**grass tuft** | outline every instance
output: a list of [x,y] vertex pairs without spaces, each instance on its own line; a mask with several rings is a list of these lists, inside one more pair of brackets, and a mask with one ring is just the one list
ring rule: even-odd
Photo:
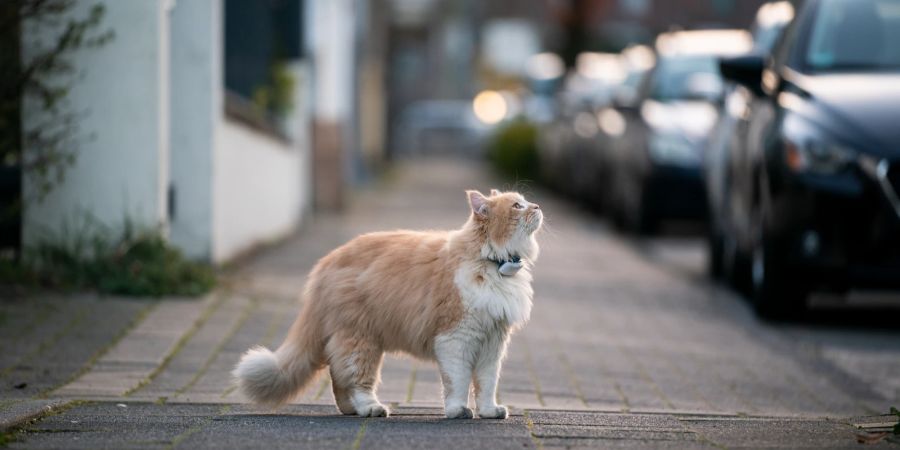
[[103,293],[132,296],[158,296],[173,295],[196,296],[210,291],[215,284],[216,278],[211,267],[188,260],[175,248],[168,243],[161,231],[136,228],[128,221],[116,231],[92,221],[86,222],[76,229],[65,227],[58,233],[46,233],[43,239],[25,251],[24,257],[18,260],[0,260],[0,284],[29,287],[39,287],[64,290],[95,290]]

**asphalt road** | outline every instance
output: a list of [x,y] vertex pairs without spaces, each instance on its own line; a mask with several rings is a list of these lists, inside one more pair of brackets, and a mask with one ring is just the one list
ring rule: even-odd
[[[509,421],[448,421],[440,418],[440,380],[433,365],[395,356],[386,357],[379,395],[396,412],[392,418],[366,420],[335,415],[326,375],[287,409],[275,412],[255,411],[234,391],[228,373],[243,351],[254,344],[278,345],[297,310],[296,297],[312,264],[326,252],[361,232],[397,228],[452,228],[461,224],[467,216],[464,188],[506,188],[478,165],[457,161],[430,160],[402,164],[373,189],[358,193],[344,215],[319,215],[293,238],[267,248],[236,265],[215,295],[200,300],[162,299],[152,305],[125,303],[120,313],[127,328],[94,326],[102,317],[90,313],[72,326],[49,329],[41,324],[70,323],[61,306],[35,319],[41,300],[3,304],[10,323],[30,324],[4,338],[16,341],[16,352],[4,362],[5,391],[34,403],[44,398],[71,404],[4,436],[12,448],[471,448],[576,447],[653,448],[856,448],[857,425],[865,423],[871,432],[884,429],[893,419],[884,415],[892,405],[900,405],[900,301],[884,295],[816,300],[815,310],[795,323],[772,323],[758,320],[742,298],[706,280],[703,239],[688,232],[641,241],[615,233],[601,218],[541,190],[522,189],[544,209],[548,224],[541,237],[542,253],[535,272],[535,305],[530,323],[513,339],[500,384],[500,400],[514,412]],[[76,357],[54,349],[78,335],[93,336],[94,349]],[[77,300],[91,308],[118,299]],[[65,370],[45,383],[36,382],[59,366]],[[14,398],[0,406],[0,410],[24,406]],[[11,387],[13,383],[35,386],[33,391]],[[895,445],[883,439],[876,446]]]

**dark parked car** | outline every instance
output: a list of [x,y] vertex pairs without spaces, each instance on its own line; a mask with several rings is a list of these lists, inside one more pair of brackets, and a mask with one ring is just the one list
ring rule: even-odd
[[648,74],[655,64],[655,55],[649,46],[637,45],[625,48],[621,54],[624,75],[620,82],[614,87],[610,103],[599,109],[596,113],[599,126],[597,144],[592,155],[591,167],[594,179],[593,191],[590,195],[594,206],[606,213],[613,213],[616,202],[614,179],[615,162],[621,153],[628,151],[628,145],[633,139],[627,137],[627,123],[622,111],[634,108],[639,102],[639,90],[644,83]]
[[539,144],[542,178],[560,192],[593,205],[598,203],[598,151],[603,145],[605,136],[601,131],[595,111],[609,105],[616,87],[624,76],[624,70],[620,55],[604,53],[583,53],[578,56],[575,68],[566,76],[562,87],[556,96],[556,113],[552,120],[541,125]]
[[900,288],[900,128],[900,3],[896,0],[808,0],[781,38],[771,58],[745,56],[721,61],[722,75],[747,87],[757,98],[741,116],[730,158],[728,232],[735,243],[738,257],[746,260],[755,304],[760,314],[776,316],[797,311],[811,290],[822,288],[841,292],[854,288]]
[[[731,148],[739,144],[736,140],[743,138],[739,128],[747,123],[744,116],[753,101],[764,101],[743,85],[728,82],[723,102],[719,102],[718,120],[710,136],[704,156],[703,164],[709,214],[708,234],[709,238],[709,255],[708,259],[710,275],[717,279],[721,279],[740,290],[746,290],[749,286],[749,277],[744,276],[748,271],[743,267],[736,267],[737,262],[745,265],[747,261],[737,261],[732,220],[728,213],[731,200],[729,186],[731,163]],[[775,1],[763,4],[758,11],[752,28],[753,42],[752,54],[764,57],[769,57],[777,40],[795,15],[795,7],[789,1]]]
[[660,220],[671,218],[702,218],[705,214],[705,197],[701,172],[702,151],[716,118],[716,103],[720,101],[723,87],[717,65],[717,57],[747,52],[751,42],[749,33],[741,30],[705,30],[667,33],[659,35],[656,44],[657,60],[632,102],[615,108],[625,118],[626,126],[611,162],[613,213],[618,216],[619,222],[638,232],[651,232]]

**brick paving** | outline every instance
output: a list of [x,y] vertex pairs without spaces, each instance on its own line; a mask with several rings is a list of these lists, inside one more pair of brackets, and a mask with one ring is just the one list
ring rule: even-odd
[[[703,266],[696,246],[661,245],[674,264],[663,264],[653,253],[607,229],[603,222],[545,192],[524,190],[543,207],[548,224],[540,239],[543,250],[535,271],[535,303],[530,324],[514,337],[501,379],[499,398],[515,412],[511,421],[492,425],[445,425],[440,439],[501,447],[594,445],[659,448],[745,446],[795,446],[809,432],[808,446],[853,445],[850,418],[884,413],[898,398],[890,396],[893,384],[876,385],[800,352],[791,334],[757,320],[741,300],[697,276],[686,276],[683,267]],[[127,425],[138,436],[127,442],[207,447],[217,442],[252,447],[260,443],[240,434],[271,428],[281,430],[266,441],[274,448],[297,439],[325,446],[381,445],[412,448],[430,442],[421,438],[439,421],[440,382],[434,365],[394,355],[386,357],[379,397],[401,414],[395,420],[371,421],[335,417],[327,374],[299,397],[290,408],[276,415],[255,415],[232,388],[229,372],[243,351],[253,345],[278,346],[297,312],[297,297],[309,268],[326,252],[362,232],[398,228],[456,228],[466,220],[465,188],[510,188],[494,180],[480,164],[429,159],[398,166],[376,188],[356,194],[344,215],[320,215],[295,237],[265,249],[230,270],[221,289],[202,300],[165,299],[155,302],[96,300],[50,303],[51,309],[1,327],[5,343],[36,333],[39,338],[0,355],[4,377],[66,349],[57,343],[78,342],[65,328],[80,317],[97,324],[90,355],[76,359],[52,381],[12,397],[5,389],[6,403],[37,396],[65,400],[93,400],[56,417],[104,422],[100,429],[109,430],[117,414],[139,409],[161,427],[156,437],[152,421]],[[24,433],[21,445],[52,448],[64,433]],[[900,335],[890,331],[882,337],[891,350],[882,359],[900,356]],[[126,442],[99,432],[89,441],[100,447]],[[304,421],[296,414],[309,414],[316,427],[287,427],[291,421]],[[4,317],[15,316],[17,309],[4,303]],[[64,420],[47,418],[34,430]],[[110,322],[95,319],[105,313],[117,319]],[[802,434],[791,440],[791,429]]]

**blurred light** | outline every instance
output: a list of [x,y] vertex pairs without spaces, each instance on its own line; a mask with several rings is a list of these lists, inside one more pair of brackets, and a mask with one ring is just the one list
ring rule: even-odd
[[590,138],[595,136],[598,131],[598,126],[593,115],[587,112],[582,112],[577,114],[574,120],[574,130],[577,135],[583,138]]
[[605,108],[598,114],[598,123],[602,131],[608,135],[616,137],[623,135],[626,129],[626,122],[623,116],[619,112],[612,108]]
[[526,75],[529,60],[532,56],[540,51],[540,36],[535,24],[523,19],[494,19],[484,24],[481,30],[481,57],[487,67],[504,75],[512,75],[519,77]]
[[784,156],[786,165],[795,172],[811,172],[821,174],[833,174],[842,170],[856,158],[857,153],[848,147],[832,142],[809,139],[802,142],[795,142],[786,138]]
[[718,112],[712,104],[703,101],[681,102],[674,104],[661,103],[653,100],[646,100],[641,107],[641,116],[650,127],[658,131],[662,130],[671,133],[679,133],[687,137],[699,137],[708,134],[718,118]]
[[787,1],[779,1],[777,2],[767,3],[761,6],[757,14],[756,22],[758,26],[766,28],[789,22],[793,19],[795,12],[793,5]]
[[506,111],[505,118],[516,117],[524,112],[524,106],[519,96],[514,92],[506,90],[497,91],[502,97],[506,106]]
[[539,53],[530,57],[527,66],[527,72],[530,77],[536,80],[549,80],[558,78],[562,76],[565,70],[564,64],[561,58],[557,55],[553,53]]
[[777,98],[778,103],[782,108],[790,110],[797,110],[801,108],[805,103],[803,99],[798,95],[788,91],[784,91],[779,94]]
[[785,161],[787,166],[795,171],[802,171],[806,164],[804,156],[797,146],[793,142],[789,140],[785,142]]
[[699,30],[672,32],[660,34],[656,40],[656,48],[658,53],[665,56],[684,55],[725,55],[745,53],[752,49],[752,36],[745,30],[733,30]]
[[709,103],[703,102],[696,102],[691,105],[690,110],[685,112],[682,117],[689,120],[682,120],[681,126],[690,136],[703,136],[708,134],[712,129],[718,119],[718,112],[715,106]]
[[732,117],[742,119],[746,119],[749,114],[749,104],[740,91],[734,90],[726,97],[725,108],[728,114]]
[[670,124],[666,120],[666,114],[663,105],[657,101],[647,100],[641,106],[641,116],[647,124],[654,128],[663,128]]
[[696,166],[700,161],[699,153],[695,147],[681,136],[677,135],[652,133],[650,137],[648,148],[651,156],[655,161],[662,163],[691,167]]
[[475,98],[473,102],[473,109],[474,113],[479,120],[486,124],[494,124],[500,122],[506,117],[508,110],[507,102],[501,94],[495,91],[486,90],[479,93]]
[[618,83],[625,79],[625,72],[621,56],[617,54],[592,52],[585,52],[579,54],[576,59],[576,69],[579,75],[591,79],[603,80],[612,83]]
[[653,67],[655,63],[655,56],[653,51],[650,47],[643,45],[638,45],[636,46],[628,47],[622,53],[630,67],[634,70],[647,70]]

